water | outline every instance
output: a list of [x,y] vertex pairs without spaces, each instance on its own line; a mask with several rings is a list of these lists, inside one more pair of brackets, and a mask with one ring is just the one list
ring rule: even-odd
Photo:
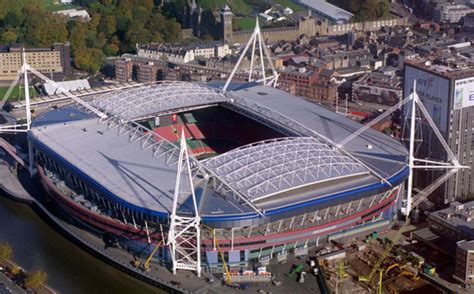
[[73,244],[43,221],[28,205],[15,202],[5,198],[0,192],[0,242],[9,242],[13,248],[13,260],[28,271],[40,269],[46,271],[48,275],[48,284],[55,289],[62,293],[146,293],[163,293],[162,291],[137,280],[102,262]]

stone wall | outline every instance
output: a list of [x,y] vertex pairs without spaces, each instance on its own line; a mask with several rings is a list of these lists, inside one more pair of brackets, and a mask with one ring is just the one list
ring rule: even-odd
[[[309,37],[318,36],[333,36],[342,35],[354,30],[366,32],[377,31],[383,27],[404,26],[408,25],[408,20],[405,18],[397,18],[385,20],[360,22],[356,23],[351,23],[336,25],[330,25],[325,21],[318,21],[311,17],[307,17],[300,20],[297,25],[289,27],[278,28],[262,29],[263,36],[267,42],[276,42],[282,40],[292,41],[297,39],[300,35],[304,34]],[[247,42],[252,34],[253,30],[248,30],[244,31],[233,31],[231,40],[227,40],[231,43],[239,43],[243,44]]]

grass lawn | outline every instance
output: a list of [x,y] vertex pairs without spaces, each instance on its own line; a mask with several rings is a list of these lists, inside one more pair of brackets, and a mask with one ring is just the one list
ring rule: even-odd
[[[20,94],[20,88],[19,86],[15,86],[9,98],[9,100],[19,99],[17,98],[21,97],[23,100],[24,95],[22,87],[21,92]],[[7,86],[5,87],[0,87],[0,101],[1,101],[8,90],[9,87]],[[36,92],[33,87],[30,87],[30,97],[34,97],[36,96]]]
[[44,6],[45,10],[53,12],[56,11],[68,9],[78,8],[78,6],[73,4],[55,4],[55,0],[43,0],[44,2]]
[[235,14],[243,14],[247,15],[251,13],[252,12],[252,8],[251,4],[250,4],[244,0],[198,0],[196,1],[198,5],[202,6],[203,9],[219,9],[227,3],[231,8],[232,12]]
[[250,30],[254,29],[256,20],[256,18],[251,16],[247,16],[247,17],[240,18],[236,18],[234,19],[235,27],[236,29],[241,30]]
[[282,6],[291,8],[294,12],[306,11],[307,9],[301,5],[292,0],[273,0],[273,3],[282,5]]

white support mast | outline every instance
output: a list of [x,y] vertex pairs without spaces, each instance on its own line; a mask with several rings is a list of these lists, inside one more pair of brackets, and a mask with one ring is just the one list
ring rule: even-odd
[[28,78],[27,63],[25,49],[23,49],[22,56],[23,62],[22,69],[23,67],[24,83],[25,104],[26,117],[27,123],[27,130],[30,130],[31,126],[31,106],[30,102],[29,83]]
[[[452,151],[434,122],[420,99],[416,91],[416,80],[415,80],[412,94],[390,108],[378,117],[351,134],[336,145],[342,149],[345,144],[359,136],[364,132],[371,128],[375,124],[386,118],[392,113],[404,105],[411,102],[410,123],[409,150],[408,159],[409,173],[407,185],[406,206],[402,208],[402,213],[408,217],[412,209],[421,203],[436,189],[440,186],[460,169],[469,167],[460,165],[458,160]],[[416,124],[416,112],[417,106],[440,142],[441,145],[448,155],[448,162],[443,162],[415,158]],[[447,170],[444,174],[435,180],[429,185],[415,195],[413,195],[413,173],[414,169],[418,169]]]
[[[0,133],[13,133],[26,132],[30,131],[32,122],[31,111],[31,106],[28,73],[30,72],[45,81],[51,83],[54,87],[62,92],[76,102],[80,104],[104,120],[107,116],[103,113],[69,92],[55,82],[33,68],[28,64],[25,49],[22,50],[22,66],[18,72],[16,77],[10,86],[8,90],[0,102],[0,110],[4,106],[16,85],[18,85],[22,76],[23,76],[23,80],[25,104],[25,109],[26,123],[0,126]],[[35,172],[34,165],[34,151],[29,139],[28,141],[29,170],[30,176],[33,176]]]
[[[260,58],[260,70],[262,74],[262,78],[255,81],[258,82],[263,82],[264,85],[268,85],[276,87],[277,82],[278,78],[278,74],[274,66],[260,29],[258,17],[256,19],[256,25],[254,30],[249,40],[246,45],[225,84],[222,90],[225,92],[230,84],[242,61],[246,55],[251,45],[252,47],[251,58],[250,62],[249,75],[249,82],[254,81],[252,77],[253,73],[253,69],[255,61],[256,55]],[[273,75],[266,77],[266,71],[264,61],[265,57],[267,60],[267,62],[271,69]],[[258,54],[255,54],[256,46],[258,41]]]
[[[167,242],[169,247],[172,260],[172,269],[174,275],[178,269],[182,269],[196,271],[198,278],[201,274],[201,255],[200,224],[201,220],[199,214],[198,207],[195,195],[191,169],[184,133],[182,129],[181,134],[180,150],[179,159],[177,165],[177,174],[174,193],[173,204],[170,220],[170,224]],[[190,196],[192,197],[194,216],[182,212],[178,212],[178,200],[184,202]]]
[[25,104],[25,111],[26,123],[0,126],[0,133],[14,133],[27,132],[30,130],[32,121],[31,114],[31,101],[29,85],[28,73],[31,73],[40,78],[44,81],[49,83],[56,89],[60,91],[73,100],[95,114],[102,119],[107,118],[107,115],[78,97],[72,94],[54,81],[49,78],[32,67],[27,62],[25,50],[23,48],[22,57],[23,65],[18,71],[16,77],[0,102],[0,109],[3,107],[13,91],[13,90],[19,83],[22,76],[23,78]]
[[407,217],[409,217],[412,205],[412,201],[413,179],[414,161],[415,159],[414,155],[415,149],[416,121],[416,101],[415,97],[416,89],[416,79],[413,86],[413,91],[411,101],[411,109],[410,126],[409,149],[409,173],[407,186],[406,207],[406,213]]

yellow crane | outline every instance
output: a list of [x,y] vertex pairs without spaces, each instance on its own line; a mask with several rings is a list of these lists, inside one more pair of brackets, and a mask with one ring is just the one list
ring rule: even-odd
[[387,246],[382,255],[374,266],[369,275],[365,276],[359,276],[359,281],[370,282],[375,274],[379,269],[382,264],[392,249],[395,244],[397,243],[400,238],[403,230],[409,223],[408,219],[405,224],[399,228],[391,244],[387,245]]
[[379,276],[378,288],[378,292],[376,293],[381,294],[383,293],[382,289],[383,277],[384,269],[380,269]]
[[226,281],[229,285],[232,282],[230,273],[228,269],[227,264],[225,260],[224,256],[221,250],[217,239],[215,234],[215,230],[214,228],[210,228],[212,232],[215,244],[216,244],[216,248],[221,257],[226,276]]
[[144,268],[147,269],[149,269],[150,265],[150,263],[153,257],[156,253],[159,247],[161,247],[161,246],[163,242],[163,240],[161,240],[155,247],[152,252],[149,256],[144,264]]
[[133,265],[137,268],[143,266],[142,269],[145,270],[149,269],[150,268],[150,264],[153,257],[156,253],[163,243],[163,240],[159,241],[151,253],[148,257],[144,264],[142,265],[139,260],[135,260],[133,263]]

